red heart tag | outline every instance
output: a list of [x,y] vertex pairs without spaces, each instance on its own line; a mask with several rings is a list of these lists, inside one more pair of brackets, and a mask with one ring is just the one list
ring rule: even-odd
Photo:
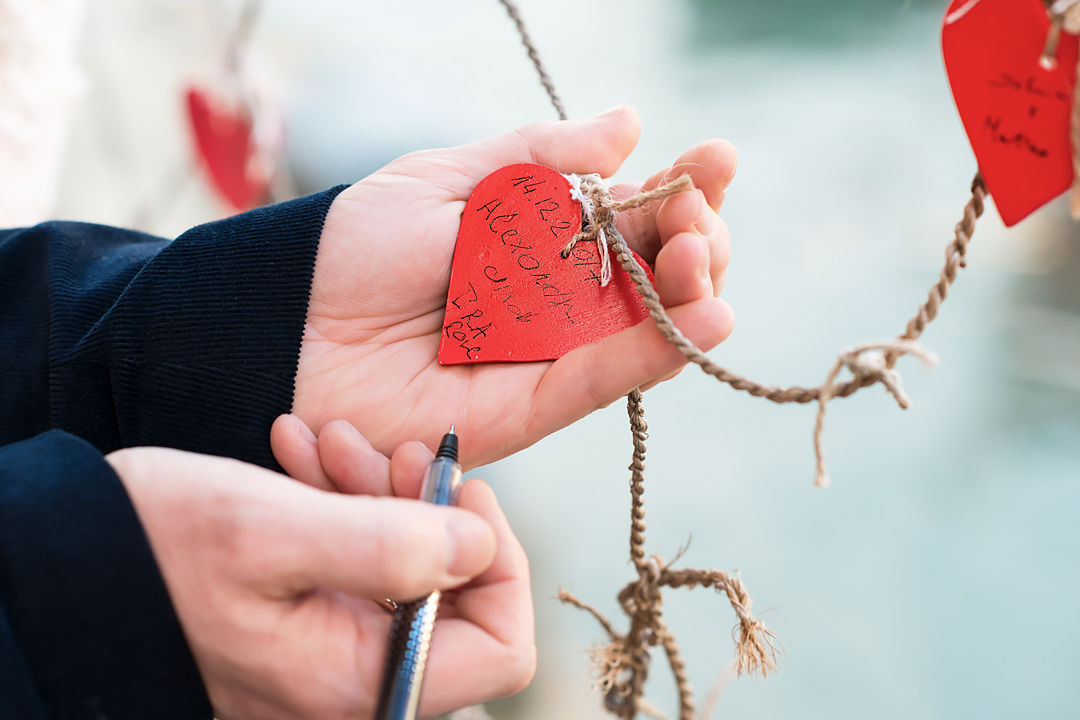
[[[463,212],[453,260],[447,304],[438,358],[443,366],[483,362],[519,362],[553,360],[578,347],[637,324],[649,315],[628,275],[613,258],[612,279],[605,288],[600,284],[600,256],[595,242],[579,242],[565,260],[560,253],[582,226],[582,205],[571,197],[570,181],[553,169],[533,164],[518,164],[502,168],[484,178],[474,189]],[[652,282],[653,276],[647,264],[634,254]]]
[[252,136],[252,124],[247,114],[230,107],[200,88],[192,87],[186,91],[187,109],[199,156],[208,170],[212,183],[223,199],[238,211],[248,210],[260,204],[268,193],[270,178],[257,160],[257,152]]
[[1005,224],[1009,227],[1070,188],[1073,176],[1070,136],[1070,117],[1078,52],[1077,36],[1061,34],[1055,68],[1045,69],[1039,62],[1051,24],[1042,0],[954,0],[945,14],[942,39],[946,67],[952,91],[984,179]]

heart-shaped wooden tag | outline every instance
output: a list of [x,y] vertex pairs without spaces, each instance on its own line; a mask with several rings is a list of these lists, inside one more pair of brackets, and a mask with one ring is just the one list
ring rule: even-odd
[[226,202],[239,211],[249,210],[264,201],[270,185],[269,173],[257,160],[258,153],[254,143],[251,119],[243,112],[228,106],[207,91],[197,87],[191,87],[186,92],[187,110],[198,153],[209,174],[214,187]]
[[[628,275],[613,258],[613,278],[605,288],[600,283],[600,256],[595,242],[578,242],[567,259],[560,255],[565,245],[582,228],[582,206],[571,196],[570,182],[557,171],[536,164],[517,164],[502,168],[484,178],[473,191],[463,213],[455,250],[438,359],[444,365],[490,362],[517,362],[553,360],[578,347],[637,324],[649,315]],[[653,279],[649,266],[635,254],[637,261]]]
[[946,12],[942,36],[944,57],[951,88],[984,179],[1005,224],[1009,227],[1070,188],[1073,176],[1070,117],[1078,52],[1077,36],[1063,33],[1058,44],[1055,67],[1045,68],[1039,62],[1051,24],[1042,0],[954,0]]

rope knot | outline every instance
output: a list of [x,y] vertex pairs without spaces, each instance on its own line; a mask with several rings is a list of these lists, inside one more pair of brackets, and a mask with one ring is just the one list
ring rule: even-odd
[[580,241],[595,242],[601,266],[600,275],[600,287],[606,287],[611,280],[612,272],[609,249],[608,228],[614,231],[614,215],[609,184],[598,174],[593,173],[581,175],[575,174],[565,175],[571,186],[571,198],[578,201],[582,207],[583,229],[571,238],[560,253],[564,259],[569,257],[573,249]]
[[653,555],[648,560],[637,563],[639,578],[628,584],[620,595],[621,604],[629,617],[641,628],[643,641],[650,646],[659,643],[657,635],[660,628],[662,599],[660,590],[666,568],[662,559],[657,555]]
[[821,387],[818,399],[819,405],[813,436],[816,464],[815,484],[820,487],[828,486],[829,480],[825,467],[822,439],[826,405],[835,396],[837,375],[844,369],[848,369],[856,380],[865,386],[880,382],[904,410],[910,406],[910,400],[904,391],[899,373],[892,367],[900,356],[911,354],[919,358],[928,370],[938,362],[937,356],[913,340],[898,337],[897,339],[866,343],[853,347],[841,352]]
[[840,356],[840,360],[856,379],[871,384],[879,381],[894,398],[902,409],[907,409],[910,405],[910,401],[903,388],[901,377],[895,369],[888,367],[885,353],[879,349],[870,349],[845,353]]
[[673,181],[651,190],[640,192],[622,201],[614,201],[610,186],[598,173],[564,175],[570,184],[570,196],[582,205],[583,228],[567,242],[560,254],[564,259],[568,258],[576,245],[582,241],[596,243],[601,267],[599,275],[601,288],[610,284],[613,272],[609,250],[625,247],[625,242],[615,225],[616,213],[637,208],[649,203],[694,188],[689,175],[683,175]]

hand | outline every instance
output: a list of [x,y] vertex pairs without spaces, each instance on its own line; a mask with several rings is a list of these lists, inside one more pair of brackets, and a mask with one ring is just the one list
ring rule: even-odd
[[[635,111],[624,106],[589,120],[539,124],[458,148],[419,152],[402,157],[340,194],[328,213],[320,242],[297,376],[293,412],[317,433],[332,419],[346,418],[385,455],[405,441],[418,438],[432,448],[451,423],[457,423],[466,468],[492,461],[525,447],[639,387],[673,376],[686,362],[662,337],[651,320],[575,350],[556,361],[443,367],[436,361],[460,212],[475,185],[492,171],[515,162],[535,162],[566,172],[615,173],[636,143],[640,125]],[[729,255],[728,232],[716,215],[735,170],[735,149],[724,141],[710,141],[694,147],[643,185],[617,185],[612,192],[619,199],[689,172],[697,189],[619,217],[619,228],[631,246],[655,267],[656,287],[673,320],[688,338],[706,351],[724,339],[733,327],[733,313],[727,304],[714,297],[722,285]]]
[[[438,507],[404,499],[344,496],[315,490],[271,472],[235,461],[158,448],[135,448],[114,452],[107,457],[124,483],[146,531],[216,714],[220,720],[371,717],[377,696],[392,616],[372,600],[419,597],[436,588],[450,589],[469,582],[458,594],[451,590],[433,639],[421,711],[427,717],[518,691],[531,679],[535,662],[527,565],[488,486],[473,480],[461,488],[460,509]],[[417,487],[428,456],[413,455],[415,445],[396,462],[394,480],[402,488]]]

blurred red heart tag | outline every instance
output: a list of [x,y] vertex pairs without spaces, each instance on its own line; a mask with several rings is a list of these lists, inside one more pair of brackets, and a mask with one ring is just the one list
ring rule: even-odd
[[270,177],[266,169],[258,160],[258,154],[253,137],[252,122],[248,114],[227,104],[201,88],[191,86],[186,93],[187,110],[198,154],[209,175],[214,187],[223,199],[239,212],[258,206],[264,200],[269,189]]
[[1054,67],[1044,68],[1039,62],[1051,27],[1047,11],[1041,0],[954,0],[946,12],[942,36],[945,63],[952,91],[981,172],[1004,223],[1009,227],[1070,188],[1073,176],[1070,118],[1078,53],[1078,37],[1064,33],[1060,37]]
[[[465,206],[455,248],[438,360],[444,365],[490,362],[519,362],[553,360],[576,348],[635,325],[649,315],[629,277],[617,262],[613,262],[611,282],[603,288],[600,281],[600,256],[595,242],[579,242],[565,259],[560,253],[582,226],[582,205],[571,196],[570,182],[557,171],[536,164],[516,164],[494,171],[477,185]],[[653,280],[648,264],[635,255],[638,262]]]

